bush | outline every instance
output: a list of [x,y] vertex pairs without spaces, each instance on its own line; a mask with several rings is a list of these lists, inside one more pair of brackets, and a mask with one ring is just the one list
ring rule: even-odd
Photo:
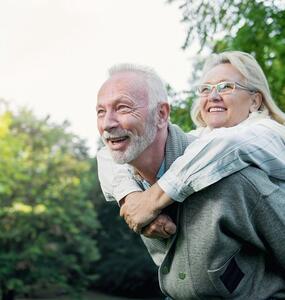
[[33,113],[24,109],[15,112],[5,109],[0,116],[0,201],[1,205],[0,214],[0,279],[3,298],[13,299],[15,292],[28,293],[36,286],[46,287],[54,285],[66,291],[81,291],[92,281],[97,277],[96,269],[90,269],[90,265],[99,259],[99,251],[94,237],[99,225],[93,203],[89,201],[82,185],[85,179],[85,174],[89,172],[90,164],[86,149],[82,140],[67,131],[69,124],[65,122],[61,125],[51,123],[48,118],[40,119],[36,118]]

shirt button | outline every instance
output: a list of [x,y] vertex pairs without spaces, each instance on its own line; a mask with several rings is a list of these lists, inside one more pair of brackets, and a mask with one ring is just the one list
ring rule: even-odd
[[181,271],[178,275],[179,279],[184,280],[186,278],[186,274],[182,272]]
[[170,272],[169,271],[169,270],[167,266],[164,266],[162,269],[162,274],[164,274],[164,275]]

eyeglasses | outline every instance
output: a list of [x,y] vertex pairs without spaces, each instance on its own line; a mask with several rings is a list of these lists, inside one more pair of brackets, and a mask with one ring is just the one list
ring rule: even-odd
[[254,90],[242,85],[242,84],[235,82],[221,82],[217,84],[201,84],[196,87],[196,91],[199,96],[205,97],[209,95],[212,91],[214,87],[219,95],[224,95],[233,93],[235,89],[239,89],[246,90],[252,93],[254,93],[257,91],[255,90]]

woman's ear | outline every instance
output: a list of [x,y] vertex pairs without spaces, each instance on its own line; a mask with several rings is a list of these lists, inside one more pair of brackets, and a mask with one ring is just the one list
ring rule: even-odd
[[251,100],[251,104],[249,109],[251,113],[252,112],[258,111],[262,103],[262,97],[261,93],[257,92],[252,96]]
[[169,123],[168,122],[169,117],[170,113],[170,107],[168,103],[167,102],[163,102],[158,105],[157,115],[158,119],[157,121],[157,125],[159,128],[163,128],[165,124]]

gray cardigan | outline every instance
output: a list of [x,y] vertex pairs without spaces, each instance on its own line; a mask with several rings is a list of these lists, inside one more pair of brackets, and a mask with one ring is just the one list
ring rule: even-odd
[[[205,299],[253,299],[285,299],[285,182],[271,182],[265,173],[255,167],[249,167],[244,170],[236,173],[201,191],[192,195],[182,203],[171,205],[168,209],[176,221],[178,229],[175,236],[167,240],[156,240],[143,237],[143,240],[155,262],[159,267],[159,280],[161,289],[165,294],[176,300]],[[170,125],[165,154],[167,169],[176,158],[182,154],[189,143],[188,137],[176,126]]]

